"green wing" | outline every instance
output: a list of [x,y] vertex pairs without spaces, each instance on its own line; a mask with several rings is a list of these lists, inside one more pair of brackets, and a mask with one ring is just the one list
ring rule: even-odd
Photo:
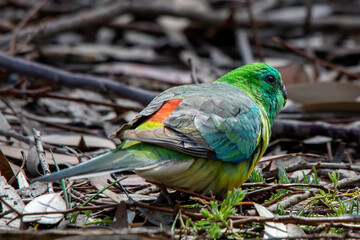
[[[232,162],[240,162],[246,160],[251,156],[258,145],[262,130],[261,115],[257,105],[246,93],[235,87],[220,83],[210,83],[212,84],[191,85],[176,87],[159,95],[148,107],[144,109],[131,124],[122,129],[117,133],[120,138],[140,141],[158,145],[194,156],[216,159]],[[182,100],[178,107],[172,112],[170,116],[163,121],[163,127],[153,129],[141,130],[125,130],[129,128],[135,128],[141,124],[146,118],[154,113],[161,107],[163,103],[171,99],[180,99]]]

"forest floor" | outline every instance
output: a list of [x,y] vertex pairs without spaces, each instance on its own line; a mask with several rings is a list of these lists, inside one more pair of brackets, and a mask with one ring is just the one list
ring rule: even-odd
[[[0,239],[99,239],[136,239],[283,238],[298,239],[360,238],[360,192],[358,188],[360,181],[360,1],[245,0],[241,1],[213,0],[92,1],[88,0],[61,1],[49,0],[0,0],[0,203]],[[135,117],[158,93],[171,87],[196,82],[212,82],[225,73],[242,65],[258,61],[265,62],[281,71],[289,99],[284,109],[274,122],[271,139],[266,153],[242,189],[231,192],[226,200],[169,188],[170,195],[176,202],[170,206],[167,201],[152,205],[163,187],[146,181],[130,171],[86,179],[68,180],[51,184],[31,181],[48,167],[51,172],[77,164],[115,148],[121,142],[108,136]]]

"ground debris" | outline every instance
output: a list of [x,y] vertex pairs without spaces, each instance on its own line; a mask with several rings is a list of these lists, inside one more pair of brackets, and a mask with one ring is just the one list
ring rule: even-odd
[[[0,111],[1,189],[0,238],[13,239],[91,239],[95,238],[118,239],[204,239],[221,237],[225,239],[244,238],[265,238],[277,233],[276,226],[283,230],[289,238],[298,236],[317,239],[338,238],[360,238],[359,216],[360,180],[360,87],[359,49],[360,41],[359,1],[349,1],[345,4],[328,0],[320,1],[287,1],[249,0],[236,2],[207,0],[147,1],[103,1],[75,0],[70,2],[45,0],[0,1]],[[84,179],[68,179],[53,184],[53,193],[65,201],[67,209],[58,211],[65,216],[59,223],[39,224],[31,213],[23,210],[27,203],[52,191],[48,184],[32,180],[42,172],[33,135],[34,127],[41,133],[44,158],[51,172],[71,166],[116,148],[120,141],[108,137],[112,132],[131,120],[160,92],[176,85],[211,82],[230,70],[254,61],[263,61],[279,69],[288,91],[288,102],[273,126],[271,139],[266,153],[242,189],[231,193],[228,201],[183,190],[167,188],[170,199],[156,199],[167,186],[158,186],[143,179],[129,171]],[[44,205],[43,220],[47,217],[51,206],[45,202],[39,202]],[[25,223],[20,219],[35,219]]]

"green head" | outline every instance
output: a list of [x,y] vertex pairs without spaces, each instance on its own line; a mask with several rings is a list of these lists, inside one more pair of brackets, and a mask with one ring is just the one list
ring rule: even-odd
[[284,106],[287,99],[287,95],[285,87],[280,73],[274,68],[264,63],[254,63],[252,64],[248,64],[234,70],[226,74],[217,80],[216,82],[226,83],[237,87],[243,90],[255,100],[257,104],[265,110],[269,118],[271,125],[274,119]]

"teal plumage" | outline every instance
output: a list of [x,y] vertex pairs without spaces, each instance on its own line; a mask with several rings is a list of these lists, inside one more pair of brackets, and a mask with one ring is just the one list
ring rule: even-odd
[[135,119],[118,130],[113,136],[121,139],[123,143],[116,149],[77,166],[47,176],[39,177],[40,180],[51,181],[65,177],[85,175],[102,172],[112,172],[132,169],[141,176],[150,181],[167,185],[204,193],[224,194],[229,190],[238,187],[247,179],[264,152],[270,138],[270,130],[274,119],[286,102],[286,91],[279,72],[275,69],[263,63],[256,63],[243,66],[225,75],[213,83],[186,85],[172,88],[160,94],[142,111],[137,115]]

